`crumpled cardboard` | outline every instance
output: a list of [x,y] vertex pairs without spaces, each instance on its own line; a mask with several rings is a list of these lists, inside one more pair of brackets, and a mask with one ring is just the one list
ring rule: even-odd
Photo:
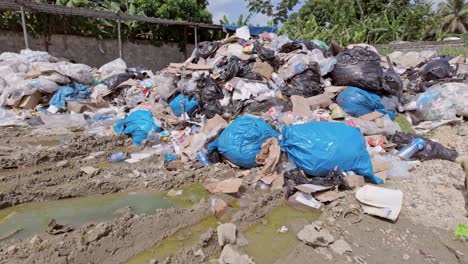
[[370,185],[365,185],[356,192],[356,199],[360,202],[363,209],[364,213],[373,215],[389,219],[395,222],[401,210],[402,205],[403,201],[403,195],[402,191],[398,190],[394,190]]

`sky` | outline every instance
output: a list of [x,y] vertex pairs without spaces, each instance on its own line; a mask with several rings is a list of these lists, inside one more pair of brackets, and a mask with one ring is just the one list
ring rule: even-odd
[[[220,19],[225,15],[228,17],[229,21],[237,21],[240,14],[243,14],[244,18],[250,13],[247,8],[247,4],[245,0],[209,0],[209,4],[207,8],[213,15],[213,23],[218,24]],[[261,14],[254,14],[249,22],[254,25],[266,25],[269,20],[272,20],[268,16]],[[431,0],[435,4],[432,6],[436,7],[438,3],[446,1],[447,0]],[[300,1],[300,4],[296,5],[295,12],[299,9],[301,5],[304,1]],[[277,3],[281,0],[273,0],[274,3]]]

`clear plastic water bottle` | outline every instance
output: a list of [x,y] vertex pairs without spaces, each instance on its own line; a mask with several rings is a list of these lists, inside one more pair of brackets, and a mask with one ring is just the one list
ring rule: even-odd
[[426,147],[427,144],[426,143],[423,139],[419,138],[417,138],[400,150],[396,155],[400,157],[401,159],[408,160],[412,157],[418,152],[422,150]]
[[197,152],[197,159],[201,164],[205,166],[209,166],[211,164],[209,160],[208,156],[205,150],[204,150]]
[[118,152],[114,154],[109,158],[109,162],[114,163],[121,162],[125,160],[126,160],[126,154],[123,152]]

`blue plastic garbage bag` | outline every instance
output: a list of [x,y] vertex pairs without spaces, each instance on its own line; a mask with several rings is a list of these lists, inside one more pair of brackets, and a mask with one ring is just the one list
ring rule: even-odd
[[342,123],[322,122],[313,122],[302,124],[282,127],[282,139],[280,143],[282,150],[288,154],[288,158],[299,168],[303,170],[307,175],[324,177],[337,166],[342,171],[352,171],[365,177],[372,182],[377,183],[382,183],[382,180],[374,175],[371,160],[366,148],[365,142],[360,130]]
[[61,109],[65,109],[66,107],[66,101],[79,101],[82,99],[88,99],[90,96],[91,92],[85,85],[78,83],[74,82],[71,86],[62,86],[55,92],[53,96],[49,102],[49,105],[53,105],[58,108]]
[[153,128],[156,132],[160,132],[163,130],[155,124],[151,111],[142,110],[138,110],[131,113],[130,115],[123,119],[119,119],[114,126],[114,131],[118,133],[123,133],[131,136],[135,145],[140,146],[143,140],[148,139],[148,134]]
[[382,104],[381,99],[377,94],[371,93],[356,87],[349,86],[342,92],[338,96],[336,101],[338,105],[342,107],[345,112],[353,116],[357,117],[376,111],[389,115],[391,119],[395,118],[396,113],[392,111],[385,110],[385,106]]
[[184,95],[180,94],[175,97],[174,98],[169,104],[174,114],[175,115],[179,117],[183,114],[182,103],[182,97],[184,97],[184,103],[185,111],[189,116],[196,110],[198,106],[198,102],[194,95]]
[[261,118],[256,118],[248,116],[241,116],[236,119],[225,129],[223,131],[215,142],[211,144],[208,148],[211,151],[218,149],[219,153],[233,163],[243,168],[250,168],[258,166],[256,162],[256,156],[260,152],[262,144],[266,139],[279,136],[278,132],[275,130]]

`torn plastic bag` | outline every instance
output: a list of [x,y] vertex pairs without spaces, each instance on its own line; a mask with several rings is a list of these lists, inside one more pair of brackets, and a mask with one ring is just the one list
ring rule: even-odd
[[140,146],[143,140],[148,139],[148,133],[152,130],[157,132],[161,132],[163,130],[155,124],[154,119],[150,111],[142,110],[138,110],[133,112],[129,115],[123,119],[118,119],[114,126],[114,131],[118,133],[123,133],[131,136],[135,145]]
[[360,118],[348,117],[347,120],[355,126],[359,128],[364,135],[375,135],[382,134],[387,136],[389,135],[393,135],[397,132],[402,130],[398,124],[398,123],[392,121],[388,115],[385,115],[379,118],[383,125],[379,126],[374,121],[370,121]]
[[384,106],[385,110],[389,111],[396,112],[398,105],[399,101],[397,96],[386,97],[385,96],[381,98],[381,102]]
[[455,104],[452,100],[445,98],[443,91],[436,89],[430,89],[425,92],[420,94],[412,98],[411,102],[405,105],[404,109],[408,111],[415,110],[416,112],[415,114],[418,119],[423,120],[429,121],[442,120],[451,120],[456,118],[457,109]]
[[135,75],[131,73],[125,72],[126,73],[122,73],[114,75],[113,75],[105,79],[102,83],[107,86],[110,90],[114,90],[116,88],[121,84],[131,78],[134,78],[135,76]]
[[316,177],[308,178],[304,175],[303,171],[297,168],[284,172],[284,177],[287,197],[291,196],[296,191],[294,187],[298,185],[307,184],[311,184],[330,187],[333,186],[338,186],[338,189],[342,191],[345,190],[350,190],[351,188],[348,183],[344,177],[343,173],[336,168],[328,173],[328,175],[324,177]]
[[208,77],[198,79],[198,87],[200,90],[200,96],[199,94],[200,100],[199,100],[203,113],[208,117],[206,118],[211,118],[217,114],[221,115],[225,112],[219,101],[225,97],[222,91],[211,77],[212,76],[206,76]]
[[49,102],[49,105],[52,105],[59,109],[66,109],[66,101],[79,101],[83,99],[90,99],[91,91],[84,85],[79,83],[73,82],[71,86],[63,86],[58,89],[53,96]]
[[290,97],[293,95],[297,95],[305,97],[311,97],[317,95],[322,94],[324,90],[320,85],[321,77],[316,69],[308,68],[303,72],[294,76],[287,82],[287,86],[280,87],[281,91],[284,96]]
[[380,112],[384,114],[388,114],[392,119],[395,118],[396,112],[386,110],[384,105],[382,104],[381,99],[378,95],[363,90],[355,87],[349,86],[344,91],[339,94],[336,100],[337,104],[342,107],[345,112],[353,116],[357,117],[376,111]]
[[90,66],[83,64],[79,64],[69,63],[61,64],[57,63],[58,67],[58,71],[78,82],[87,85],[93,84],[94,82],[94,77],[92,72],[92,68]]
[[389,139],[394,143],[397,144],[399,149],[403,148],[406,145],[412,142],[414,139],[419,138],[426,142],[426,147],[422,150],[416,153],[412,158],[423,160],[439,159],[453,161],[458,157],[458,153],[456,150],[452,150],[447,148],[441,144],[433,141],[427,138],[415,135],[410,133],[399,132]]
[[370,50],[362,48],[354,48],[352,49],[348,49],[343,51],[336,56],[337,63],[331,73],[332,77],[332,84],[339,86],[351,86],[358,87],[362,89],[377,92],[385,91],[386,86],[384,84],[384,76],[382,68],[380,65],[380,56],[376,53]]
[[201,42],[198,44],[197,51],[196,55],[205,59],[209,57],[213,54],[215,53],[218,48],[218,43],[215,41],[203,41],[205,42]]
[[451,77],[451,69],[450,64],[449,64],[447,59],[443,58],[438,58],[440,59],[434,59],[425,65],[421,73],[421,78],[425,81],[437,80]]
[[337,166],[342,171],[352,171],[367,178],[369,180],[375,183],[382,183],[382,180],[374,175],[371,160],[366,148],[365,140],[359,129],[340,123],[316,122],[303,124],[282,127],[282,139],[280,143],[282,150],[288,154],[288,158],[299,168],[303,170],[307,175],[324,177]]
[[[169,104],[170,108],[171,107],[172,111],[175,115],[179,117],[182,116],[183,112],[187,113],[190,117],[192,115],[194,111],[198,108],[198,102],[194,95],[186,95],[178,94]],[[182,109],[182,98],[184,98],[184,109]]]
[[273,68],[278,69],[280,65],[279,61],[278,61],[274,51],[264,47],[259,43],[257,42],[255,42],[253,51],[257,54],[260,59],[264,61],[269,63]]
[[226,64],[223,65],[217,68],[220,74],[220,78],[219,79],[224,81],[228,81],[235,77],[240,77],[248,79],[257,80],[263,79],[257,74],[253,70],[255,61],[252,62],[248,61],[241,61],[237,56],[233,56],[229,58]]
[[172,96],[175,91],[174,76],[166,72],[158,75],[157,75],[153,78],[157,88],[157,91],[161,97],[165,100],[166,100]]
[[209,145],[208,150],[212,151],[217,149],[219,153],[233,163],[243,168],[250,168],[258,166],[256,161],[256,157],[260,152],[262,144],[266,139],[273,137],[278,138],[279,134],[268,124],[263,119],[247,116],[242,116],[235,119],[220,135],[216,141]]

